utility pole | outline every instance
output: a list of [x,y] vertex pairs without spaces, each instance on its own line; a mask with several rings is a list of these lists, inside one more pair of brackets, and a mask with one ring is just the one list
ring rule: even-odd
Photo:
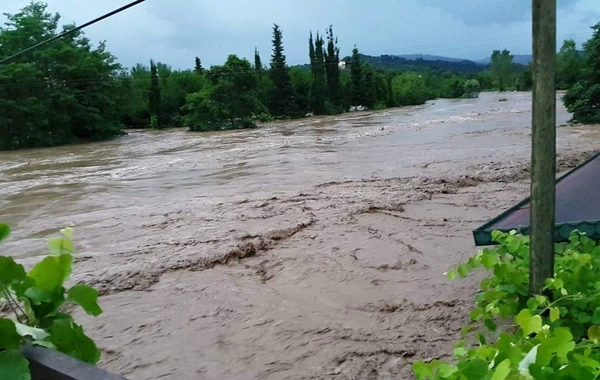
[[556,61],[556,0],[532,0],[533,62],[533,83],[532,140],[531,178],[531,198],[530,221],[531,226],[530,245],[530,293],[539,294],[543,288],[545,279],[553,277],[554,273],[554,236],[555,214],[556,148],[556,94],[555,83]]

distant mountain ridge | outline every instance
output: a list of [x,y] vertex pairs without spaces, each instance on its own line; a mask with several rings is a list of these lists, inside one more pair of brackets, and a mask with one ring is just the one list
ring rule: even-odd
[[[476,73],[487,70],[491,60],[491,56],[477,61],[465,59],[426,54],[383,55],[375,56],[360,54],[361,61],[369,63],[374,66],[383,69],[414,70],[420,70],[424,68],[428,68],[441,71],[450,71],[466,73]],[[532,59],[531,55],[522,54],[520,55],[514,55],[514,63],[522,65],[528,65]],[[305,70],[310,70],[310,64],[296,65]],[[341,59],[349,64],[351,60],[351,56],[347,56]]]
[[[531,54],[513,54],[513,62],[517,64],[525,65],[525,66],[530,64],[533,58]],[[491,61],[491,56],[486,58],[475,61],[476,63],[488,65]]]
[[402,55],[396,55],[396,57],[404,58],[410,60],[417,60],[421,59],[427,61],[434,61],[455,62],[459,62],[470,61],[472,60],[442,56],[426,54],[404,54]]

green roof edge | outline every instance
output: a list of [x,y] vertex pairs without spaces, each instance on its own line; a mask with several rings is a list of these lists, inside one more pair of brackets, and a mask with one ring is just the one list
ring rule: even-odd
[[[585,232],[588,237],[595,240],[600,240],[600,218],[599,220],[581,221],[577,221],[555,224],[555,242],[562,242],[567,241],[571,232],[577,230],[581,232]],[[490,229],[491,226],[511,213],[520,208],[525,204],[530,202],[530,197],[527,197],[509,209],[503,212],[485,224],[473,230],[473,235],[476,246],[496,245],[497,243],[492,240],[491,234],[494,230]],[[595,154],[576,167],[572,169],[556,180],[557,184],[587,164],[600,156],[600,152]],[[503,232],[508,232],[514,229],[524,235],[529,235],[529,226],[523,228],[503,229],[496,229]],[[568,231],[565,236],[563,232]]]

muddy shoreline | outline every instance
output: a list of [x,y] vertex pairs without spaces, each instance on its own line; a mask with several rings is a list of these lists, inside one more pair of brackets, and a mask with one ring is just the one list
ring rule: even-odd
[[[76,315],[104,351],[101,366],[134,379],[361,379],[410,378],[410,364],[416,359],[448,356],[476,291],[477,278],[449,282],[442,274],[476,252],[470,231],[528,195],[530,98],[528,94],[484,94],[478,100],[440,101],[421,107],[291,122],[250,131],[200,136],[182,132],[133,134],[120,140],[78,149],[72,147],[0,157],[0,186],[6,218],[17,230],[5,249],[26,264],[36,261],[46,239],[56,231],[56,226],[76,225],[78,250],[74,279],[91,284],[103,292],[100,302],[105,312],[99,319]],[[568,170],[600,150],[600,134],[595,128],[566,126],[558,129],[558,171]],[[559,106],[557,122],[563,125],[570,116]]]

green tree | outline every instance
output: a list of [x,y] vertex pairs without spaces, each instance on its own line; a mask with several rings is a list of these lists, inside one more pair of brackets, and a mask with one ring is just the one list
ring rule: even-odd
[[312,107],[311,88],[312,83],[311,80],[311,73],[298,67],[292,67],[289,72],[294,90],[296,103],[298,108],[298,112],[302,115],[311,112]]
[[600,123],[600,22],[592,27],[593,31],[592,37],[584,44],[585,62],[585,67],[582,71],[582,79],[572,86],[563,98],[564,103],[569,112],[573,112],[573,120],[582,123]]
[[255,69],[259,74],[262,73],[263,69],[262,61],[258,50],[255,46],[254,59],[254,67]]
[[199,74],[203,74],[204,70],[203,65],[202,67],[201,61],[199,57],[195,57],[195,67],[194,69],[195,73]]
[[273,89],[271,93],[269,108],[271,114],[277,117],[284,117],[297,116],[298,112],[294,97],[293,87],[289,73],[289,69],[286,62],[286,56],[284,55],[283,36],[282,32],[278,25],[274,23],[273,32],[273,40],[272,38],[273,50],[270,66],[271,66],[270,74],[273,85]]
[[[121,79],[121,68],[114,56],[107,51],[103,43],[94,48],[81,32],[76,32],[42,48],[23,55],[7,64],[0,65],[0,150],[61,145],[86,140],[101,140],[121,134],[121,118],[124,111],[124,104],[127,99]],[[46,3],[32,2],[15,14],[6,14],[6,23],[0,29],[0,57],[6,57],[75,27],[69,24],[59,30],[60,15],[48,13]]]
[[533,87],[533,80],[532,63],[530,63],[530,64],[526,66],[524,71],[523,72],[519,77],[517,83],[517,89],[520,91],[531,91]]
[[511,82],[512,75],[513,57],[508,50],[505,49],[501,51],[494,49],[491,59],[490,69],[495,78],[497,82],[498,90],[502,92],[506,90],[506,86]]
[[468,98],[478,98],[481,91],[481,87],[479,82],[475,79],[470,79],[464,82],[464,96]]
[[452,75],[441,82],[441,90],[439,96],[443,98],[458,98],[462,97],[465,93],[465,81],[461,78],[455,75]]
[[159,119],[159,115],[161,115],[161,97],[158,77],[157,68],[153,60],[150,60],[150,70],[151,80],[150,89],[148,94],[148,98],[149,110],[151,121],[151,128],[161,128],[161,124]]
[[569,89],[572,86],[582,77],[582,72],[585,66],[583,55],[577,50],[575,40],[565,40],[557,56],[557,88],[561,90]]
[[401,105],[407,106],[408,105],[417,105],[424,104],[428,99],[428,93],[423,76],[416,73],[404,73],[395,77],[392,82],[396,101]]
[[356,106],[365,104],[365,97],[364,80],[362,69],[362,63],[361,63],[359,50],[355,46],[352,52],[352,57],[350,65],[350,70],[352,81],[352,105]]
[[338,109],[341,105],[340,71],[338,64],[340,60],[339,57],[339,50],[337,37],[334,37],[332,26],[330,26],[326,33],[327,39],[327,48],[325,54],[325,58],[327,85],[327,91],[329,100],[333,106]]
[[316,114],[321,115],[326,113],[325,103],[326,99],[326,77],[324,51],[324,41],[317,31],[315,41],[313,43],[312,33],[311,31],[309,39],[309,54],[311,65],[312,79],[311,94],[313,110]]
[[214,66],[205,74],[211,83],[199,91],[188,96],[186,104],[183,108],[186,113],[183,119],[184,125],[193,131],[203,131],[242,128],[250,128],[255,126],[255,116],[265,112],[265,107],[259,101],[257,91],[258,76],[248,60],[239,58],[235,55],[230,55],[223,66]]

